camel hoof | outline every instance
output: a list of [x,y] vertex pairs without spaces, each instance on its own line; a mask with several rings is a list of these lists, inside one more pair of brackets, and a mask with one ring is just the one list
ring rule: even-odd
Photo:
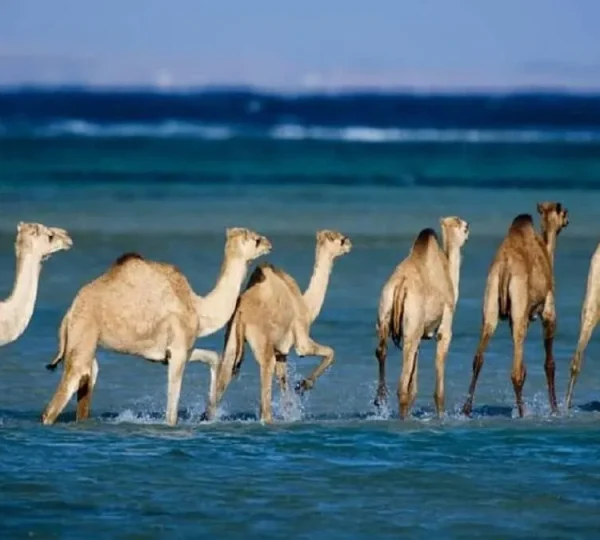
[[296,393],[300,394],[298,395],[303,395],[306,391],[311,389],[313,385],[308,381],[305,379],[300,382],[296,384],[295,389]]

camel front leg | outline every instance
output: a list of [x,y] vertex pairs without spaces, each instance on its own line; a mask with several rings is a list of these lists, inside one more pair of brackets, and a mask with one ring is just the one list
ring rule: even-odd
[[452,337],[452,329],[453,313],[450,308],[446,308],[442,317],[442,321],[437,336],[437,342],[435,363],[436,375],[436,383],[434,395],[434,399],[438,417],[442,417],[444,411],[445,391],[444,393],[445,373],[445,364]]
[[529,323],[527,297],[528,285],[526,280],[522,279],[517,279],[513,277],[509,285],[509,291],[511,302],[510,325],[513,341],[514,351],[511,378],[513,385],[519,417],[524,417],[524,407],[522,391],[526,378],[527,374],[523,356],[524,350],[524,343]]
[[567,409],[570,409],[572,405],[572,399],[574,387],[579,373],[581,370],[584,352],[590,340],[598,320],[597,314],[588,314],[584,313],[582,316],[580,332],[575,353],[571,362],[570,371],[571,372],[566,399],[566,405]]
[[171,349],[171,353],[168,365],[167,403],[166,420],[168,425],[173,426],[177,425],[178,407],[181,390],[183,375],[188,357],[187,351],[181,347],[177,349]]
[[308,377],[304,379],[295,386],[295,391],[301,395],[306,391],[312,389],[318,378],[331,366],[334,361],[334,352],[332,348],[317,343],[309,338],[296,344],[296,351],[299,356],[317,356],[322,358],[320,363]]
[[90,373],[85,375],[81,380],[80,385],[77,391],[77,405],[76,420],[79,421],[89,418],[90,412],[91,402],[99,370],[97,359],[94,357]]
[[545,360],[544,366],[547,382],[549,401],[552,413],[555,414],[558,412],[555,387],[555,363],[553,353],[553,344],[556,327],[556,316],[554,296],[551,291],[546,298],[541,318],[543,329],[544,338]]

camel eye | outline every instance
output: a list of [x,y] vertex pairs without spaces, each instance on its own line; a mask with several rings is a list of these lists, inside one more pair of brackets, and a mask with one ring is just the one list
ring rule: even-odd
[[54,233],[50,233],[49,236],[49,241],[52,241],[54,238]]
[[257,238],[255,242],[255,245],[258,247],[261,242],[261,238]]

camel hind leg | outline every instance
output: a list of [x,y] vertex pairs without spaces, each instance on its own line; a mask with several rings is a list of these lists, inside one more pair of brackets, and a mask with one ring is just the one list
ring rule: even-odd
[[80,381],[80,385],[77,391],[77,405],[76,420],[81,421],[89,418],[90,413],[91,401],[99,370],[97,359],[94,357],[90,373],[83,376]]
[[[409,335],[403,335],[403,357],[401,374],[399,380],[397,392],[400,419],[405,419],[409,412],[412,403],[416,397],[416,376],[415,369],[417,358],[417,353],[420,342],[420,336],[418,331],[414,331]],[[413,393],[411,393],[411,388],[413,379],[415,384],[412,388]]]
[[276,353],[275,356],[276,360],[275,367],[275,375],[278,380],[282,396],[286,396],[288,391],[288,384],[287,361],[287,355]]
[[378,363],[378,385],[374,405],[379,408],[383,406],[387,400],[388,392],[386,382],[387,341],[389,337],[394,294],[394,286],[388,282],[384,287],[380,299],[376,328],[377,340],[378,343],[375,351],[375,355]]
[[567,409],[570,409],[572,405],[572,399],[574,387],[579,373],[581,370],[584,352],[590,340],[597,323],[598,318],[595,313],[593,317],[584,312],[582,316],[580,332],[575,353],[571,362],[570,371],[571,372],[566,399],[566,405]]
[[334,361],[334,352],[331,347],[319,344],[307,336],[302,336],[296,344],[296,352],[300,357],[307,356],[317,356],[322,358],[320,363],[307,378],[304,379],[296,385],[295,390],[301,395],[306,391],[312,389],[317,380],[331,365]]
[[484,354],[487,349],[490,340],[496,330],[499,319],[499,310],[500,278],[498,272],[495,275],[491,276],[486,286],[484,300],[481,331],[478,346],[473,360],[472,369],[472,376],[467,397],[462,409],[463,415],[470,416],[472,412],[473,401],[477,383],[484,361]]
[[65,359],[65,364],[58,387],[52,399],[45,409],[42,414],[42,423],[45,425],[53,424],[66,406],[71,398],[80,387],[91,382],[91,376],[93,373],[93,367],[94,353],[81,349],[74,349],[67,351]]
[[414,356],[413,370],[410,378],[408,391],[409,395],[409,411],[413,406],[417,395],[418,381],[418,374],[419,352],[418,346]]

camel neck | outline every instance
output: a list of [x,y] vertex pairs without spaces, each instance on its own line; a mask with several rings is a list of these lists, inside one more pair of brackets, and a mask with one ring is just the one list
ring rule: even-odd
[[41,261],[39,257],[29,253],[17,254],[15,280],[11,294],[4,302],[0,303],[0,344],[5,344],[16,340],[24,331],[32,318],[38,290],[39,277],[41,269]]
[[303,296],[304,302],[308,310],[310,321],[313,322],[318,316],[323,305],[333,264],[333,258],[329,255],[321,252],[317,246],[315,257],[315,262],[313,272],[308,286]]
[[556,243],[556,239],[557,235],[555,230],[551,229],[547,230],[543,229],[543,240],[547,250],[549,257],[552,268],[554,263],[554,258]]
[[211,292],[204,297],[198,296],[196,300],[196,309],[199,319],[199,337],[207,336],[219,330],[227,323],[234,311],[242,285],[247,273],[247,263],[245,259],[225,253],[225,257],[215,286]]
[[460,247],[453,245],[449,245],[446,253],[448,258],[449,272],[452,283],[454,294],[454,305],[456,306],[458,300],[459,290],[460,270],[461,260],[461,252]]

